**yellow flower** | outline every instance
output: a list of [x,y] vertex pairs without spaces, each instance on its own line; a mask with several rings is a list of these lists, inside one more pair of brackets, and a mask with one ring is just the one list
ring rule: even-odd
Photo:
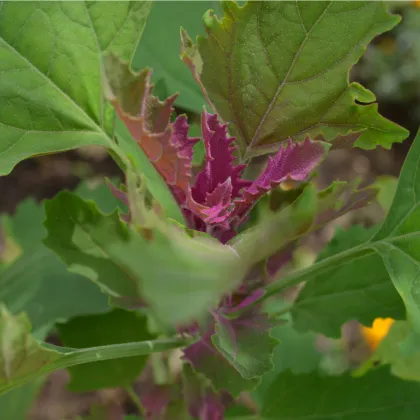
[[390,318],[383,319],[382,317],[375,319],[371,328],[363,326],[361,328],[361,332],[369,346],[372,351],[376,349],[379,344],[388,333],[390,329],[394,322],[394,320]]
[[420,8],[420,0],[415,0],[414,4],[416,8],[417,7]]

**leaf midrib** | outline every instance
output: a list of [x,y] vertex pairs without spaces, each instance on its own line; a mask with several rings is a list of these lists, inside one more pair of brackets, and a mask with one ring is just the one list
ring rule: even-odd
[[324,10],[313,25],[309,31],[305,28],[306,32],[305,36],[300,45],[285,76],[283,80],[278,87],[263,116],[260,121],[253,136],[247,149],[247,155],[250,149],[254,147],[255,144],[258,140],[259,135],[265,122],[272,110],[276,103],[278,98],[287,82],[301,53],[309,38],[314,29],[319,23],[321,21],[328,10],[332,3],[332,0],[330,0]]

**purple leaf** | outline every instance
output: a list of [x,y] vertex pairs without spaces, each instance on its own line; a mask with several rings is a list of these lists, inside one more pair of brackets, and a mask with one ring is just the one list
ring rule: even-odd
[[232,197],[236,198],[241,188],[249,186],[251,182],[241,179],[240,177],[246,165],[233,166],[235,147],[231,145],[235,141],[234,137],[228,137],[227,132],[227,124],[220,125],[217,114],[212,115],[204,111],[202,118],[202,132],[205,145],[206,155],[207,160],[205,170],[206,178],[211,191],[218,185],[230,177],[232,184]]
[[250,186],[244,189],[242,198],[236,202],[236,208],[235,212],[239,225],[244,218],[259,198],[285,180],[302,181],[306,179],[309,175],[321,162],[325,157],[330,146],[329,144],[318,141],[313,141],[307,138],[303,142],[297,143],[293,143],[291,139],[284,145],[282,145],[275,156],[269,158],[268,163],[265,169]]
[[229,225],[228,221],[233,209],[232,196],[232,187],[231,178],[228,178],[224,183],[220,184],[211,192],[206,194],[205,203],[206,205],[199,204],[192,198],[191,193],[187,193],[187,197],[186,204],[189,210],[190,210],[207,224],[212,225],[218,225],[224,229],[229,229]]
[[217,188],[227,182],[231,183],[231,200],[238,197],[241,189],[250,185],[250,181],[244,180],[240,177],[246,165],[233,166],[234,156],[233,154],[236,148],[232,145],[234,138],[227,135],[227,124],[219,124],[218,116],[209,114],[203,110],[202,119],[202,131],[205,148],[205,157],[206,161],[204,169],[198,174],[194,185],[191,189],[191,197],[195,202],[204,206],[210,207],[216,205],[215,200],[209,202],[208,199]]
[[193,418],[203,420],[222,420],[224,417],[225,407],[232,403],[232,399],[229,394],[223,391],[217,394],[213,390],[206,379],[198,375],[186,364],[184,368],[183,382],[184,386],[184,395],[189,413]]

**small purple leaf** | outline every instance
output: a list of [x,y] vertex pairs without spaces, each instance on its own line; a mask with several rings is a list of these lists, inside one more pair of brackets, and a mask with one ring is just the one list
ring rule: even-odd
[[282,182],[287,180],[302,181],[306,179],[309,175],[321,162],[326,156],[328,150],[331,146],[326,143],[318,141],[313,141],[307,138],[302,142],[294,144],[290,138],[286,145],[281,146],[276,155],[269,158],[268,163],[265,169],[250,186],[243,190],[243,196],[236,204],[236,213],[238,223],[242,222],[244,218],[259,198]]

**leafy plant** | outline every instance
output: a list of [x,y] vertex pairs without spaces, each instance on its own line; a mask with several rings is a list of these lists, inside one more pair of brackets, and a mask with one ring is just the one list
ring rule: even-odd
[[[173,14],[198,33],[195,15],[203,4],[127,2],[2,2],[0,9],[0,174],[8,174],[18,162],[32,156],[92,145],[104,146],[123,171],[124,184],[109,183],[93,191],[84,186],[73,192],[63,191],[40,206],[25,201],[13,217],[3,218],[4,249],[0,251],[0,393],[0,406],[9,413],[23,385],[34,396],[46,373],[67,367],[71,375],[70,390],[85,391],[119,386],[128,389],[142,419],[268,419],[400,416],[401,404],[406,404],[402,418],[416,419],[418,384],[419,375],[409,367],[417,364],[420,342],[420,287],[419,196],[420,134],[413,143],[400,176],[392,204],[382,193],[379,200],[388,213],[382,224],[367,229],[359,225],[338,233],[309,267],[294,269],[295,252],[307,237],[338,217],[374,202],[375,198],[382,182],[361,188],[358,181],[336,181],[321,191],[316,184],[317,169],[335,148],[388,148],[408,137],[408,131],[379,115],[374,94],[356,82],[349,83],[349,72],[374,37],[392,28],[401,20],[380,2],[248,2],[240,6],[233,1],[223,2],[217,15],[210,11],[203,18],[205,33],[193,41],[185,29],[171,21],[167,31],[179,30],[178,52],[172,50],[153,36]],[[361,369],[333,376],[316,345],[319,336],[340,337],[343,324],[354,319],[368,327],[379,317],[398,320]],[[297,298],[290,300],[283,292],[293,286],[301,287]],[[48,335],[58,331],[60,346],[48,344]],[[139,42],[151,7],[145,40]],[[157,68],[156,87],[152,83],[152,75],[151,64]],[[102,416],[100,408],[89,417]],[[174,87],[181,87],[179,100]]]

